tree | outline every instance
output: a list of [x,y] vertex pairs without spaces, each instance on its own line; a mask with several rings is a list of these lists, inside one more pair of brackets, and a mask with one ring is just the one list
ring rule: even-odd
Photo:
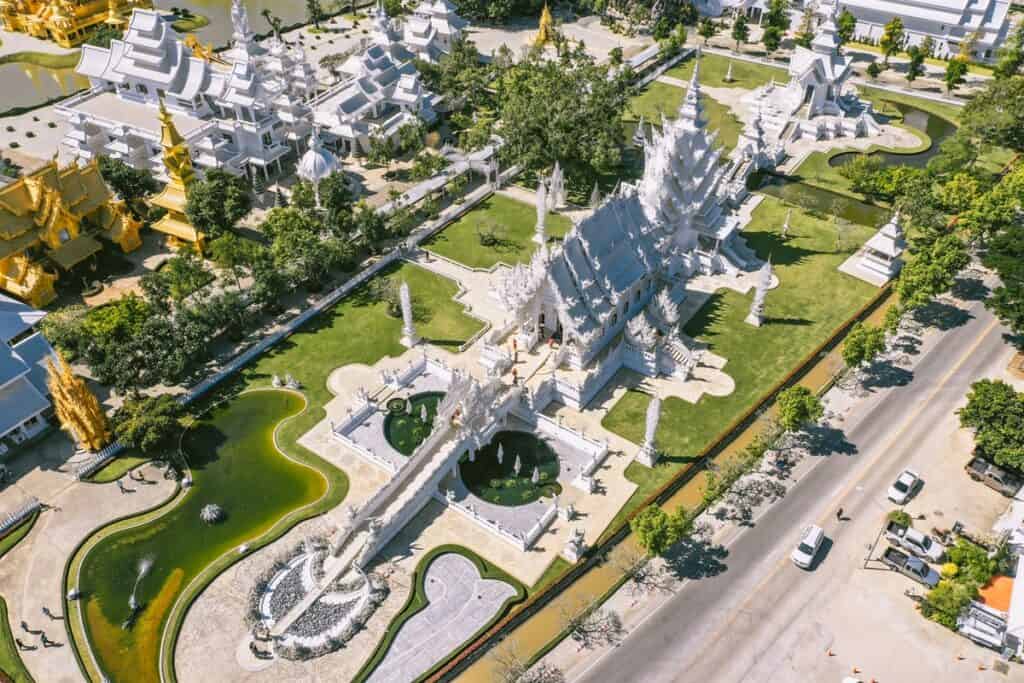
[[[159,270],[150,272],[143,276],[142,281],[143,290],[149,293],[147,283],[154,283],[153,292],[165,292],[173,302],[179,303],[208,284],[211,280],[211,276],[204,263],[191,248],[182,248],[174,256],[167,260]],[[159,306],[162,302],[158,300],[149,302]],[[153,282],[160,281],[160,285]]]
[[86,44],[109,49],[112,40],[118,40],[122,38],[123,33],[120,28],[106,24],[99,24],[86,42]]
[[231,277],[237,290],[241,288],[241,280],[247,269],[251,269],[266,248],[256,242],[231,233],[226,233],[220,237],[210,242],[209,247],[210,258],[219,269]]
[[324,282],[332,267],[345,265],[346,256],[351,257],[351,250],[346,255],[344,245],[349,245],[348,241],[323,236],[324,228],[313,216],[294,208],[274,209],[269,214],[262,226],[262,231],[271,238],[270,252],[276,265],[292,284],[316,288]]
[[945,235],[919,251],[902,269],[896,283],[896,290],[900,298],[900,305],[906,309],[918,308],[927,304],[935,296],[949,290],[953,284],[956,276],[971,260],[964,245],[956,235]]
[[98,162],[100,173],[108,187],[122,199],[129,203],[154,193],[159,189],[159,185],[151,173],[133,168],[119,159],[114,159],[107,156],[100,156]]
[[1019,24],[1011,36],[1005,41],[1004,45],[998,52],[998,59],[993,71],[995,79],[1007,79],[1019,74],[1021,66],[1024,62],[1024,24]]
[[707,45],[709,40],[717,34],[719,30],[719,25],[709,17],[704,17],[700,22],[698,26],[698,35],[704,39],[704,44]]
[[782,42],[783,30],[775,26],[769,26],[764,29],[762,37],[762,41],[767,52],[771,53],[778,49]]
[[638,543],[649,553],[653,555],[663,555],[684,536],[687,530],[688,523],[688,513],[681,508],[671,515],[657,505],[650,505],[641,511],[630,520],[631,531],[636,534]]
[[320,181],[319,190],[322,208],[326,211],[325,223],[335,236],[342,236],[350,233],[352,229],[352,213],[353,203],[355,198],[348,180],[343,171],[336,171]]
[[787,431],[792,432],[797,431],[807,424],[817,421],[823,415],[824,409],[820,400],[815,394],[805,387],[800,385],[795,385],[780,392],[776,400],[779,411],[779,424]]
[[932,37],[929,35],[924,37],[919,46],[920,51],[923,53],[925,57],[932,57],[934,53],[935,42]]
[[622,162],[623,117],[633,92],[632,72],[629,68],[612,71],[607,64],[597,64],[580,46],[570,52],[563,51],[558,60],[548,60],[534,54],[502,74],[497,86],[502,136],[506,140],[501,152],[507,160],[533,171],[549,168],[559,160],[569,179],[588,189],[599,176],[617,170]]
[[885,333],[884,329],[857,322],[850,331],[844,341],[842,349],[842,356],[847,368],[857,368],[873,361],[885,348]]
[[578,643],[578,649],[588,649],[617,643],[622,639],[624,632],[620,615],[613,610],[597,606],[582,609],[567,607],[562,609],[561,618],[564,632],[568,632],[570,638]]
[[903,23],[900,17],[894,17],[891,21],[886,24],[883,29],[883,33],[879,41],[879,45],[884,55],[884,65],[888,67],[890,57],[902,49],[905,38],[905,33]]
[[958,58],[954,58],[948,62],[944,77],[947,93],[951,93],[960,85],[966,82],[966,75],[968,71],[968,63]]
[[114,433],[117,439],[127,447],[136,448],[146,454],[158,452],[172,445],[172,439],[181,432],[180,419],[184,412],[183,406],[173,397],[166,394],[156,396],[128,399],[115,413],[112,422]]
[[976,96],[967,103],[962,111],[962,129],[969,139],[992,145],[1007,147],[1017,152],[1024,152],[1024,76],[993,80]]
[[320,23],[325,17],[325,13],[319,0],[306,0],[306,10],[307,20],[311,23],[313,23],[316,30],[320,31]]
[[195,181],[188,188],[186,204],[186,214],[189,220],[196,229],[213,239],[234,228],[238,221],[251,210],[252,198],[245,180],[220,169],[211,169],[206,172],[204,179]]
[[731,36],[736,44],[736,50],[738,51],[741,44],[745,43],[749,40],[750,30],[748,21],[745,15],[739,14],[734,21],[731,32]]
[[857,22],[856,18],[848,9],[844,8],[837,18],[837,34],[842,44],[850,42],[854,36]]
[[967,172],[957,172],[946,181],[936,185],[933,190],[934,198],[946,212],[956,215],[968,210],[976,200],[983,194],[981,184],[977,177]]
[[778,28],[780,36],[786,32],[791,26],[790,9],[790,4],[788,0],[770,0],[767,10],[763,17],[762,22],[765,26]]
[[866,70],[870,79],[875,80],[880,74],[883,70],[883,68],[878,62],[872,61],[868,66]]
[[370,139],[370,149],[366,158],[372,163],[378,165],[383,165],[389,168],[396,155],[396,149],[390,137],[376,136]]
[[807,6],[802,14],[801,21],[794,39],[796,45],[810,49],[814,36],[814,10],[812,6]]
[[968,63],[974,57],[975,48],[981,36],[980,32],[976,30],[966,36],[961,43],[957,58]]
[[905,77],[908,82],[912,84],[915,79],[924,73],[924,62],[927,55],[922,49],[917,46],[911,46],[908,50],[909,59],[908,68]]

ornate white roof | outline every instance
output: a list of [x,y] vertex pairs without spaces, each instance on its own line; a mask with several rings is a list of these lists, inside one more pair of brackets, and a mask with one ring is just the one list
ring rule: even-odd
[[319,128],[315,126],[309,140],[309,148],[300,159],[297,169],[297,173],[300,178],[315,184],[338,170],[338,162],[336,158],[330,151],[323,147],[319,134]]

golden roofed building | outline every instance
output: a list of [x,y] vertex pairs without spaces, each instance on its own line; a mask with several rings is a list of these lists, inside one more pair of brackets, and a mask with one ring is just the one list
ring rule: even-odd
[[73,163],[62,169],[53,161],[35,172],[0,188],[0,288],[40,308],[57,297],[53,286],[61,270],[68,271],[103,248],[95,237],[102,237],[119,245],[124,252],[131,252],[140,245],[139,230],[142,224],[132,217],[122,202],[116,200],[104,182],[95,161],[83,166]]
[[166,209],[167,213],[152,225],[153,229],[168,235],[172,243],[181,241],[195,244],[199,251],[203,251],[205,244],[205,235],[193,227],[185,213],[188,187],[195,179],[190,150],[184,139],[175,126],[172,118],[161,99],[159,107],[159,117],[161,124],[161,146],[163,150],[163,160],[169,179],[163,190],[149,201],[152,205]]
[[134,8],[152,8],[152,0],[0,0],[0,28],[9,31],[26,33],[38,38],[51,40],[64,48],[72,48],[85,42],[97,28],[105,24],[112,24],[114,15],[130,13]]

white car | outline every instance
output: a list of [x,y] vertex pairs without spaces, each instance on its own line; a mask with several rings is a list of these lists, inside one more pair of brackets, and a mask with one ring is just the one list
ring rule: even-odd
[[905,469],[888,489],[888,498],[895,503],[899,505],[906,504],[909,500],[915,494],[922,484],[920,477],[916,472],[910,469]]
[[806,569],[811,567],[824,539],[824,532],[821,527],[814,525],[809,525],[802,530],[800,539],[797,545],[792,552],[791,557],[792,561],[799,567]]

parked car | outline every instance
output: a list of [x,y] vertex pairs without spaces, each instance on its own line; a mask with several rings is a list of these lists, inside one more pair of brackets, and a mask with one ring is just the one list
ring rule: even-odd
[[914,471],[910,469],[905,469],[900,474],[888,490],[888,498],[897,504],[902,505],[908,502],[917,492],[923,484],[918,474]]
[[909,551],[917,557],[935,562],[941,561],[945,554],[945,547],[940,543],[934,540],[930,536],[911,527],[905,526],[896,521],[889,521],[885,530],[885,536],[891,543]]
[[1024,481],[1016,474],[1006,470],[979,457],[974,457],[965,465],[965,470],[970,477],[1009,497],[1013,497],[1020,489]]
[[791,557],[792,561],[799,567],[806,569],[811,567],[824,539],[824,533],[821,527],[814,525],[809,525],[802,530],[799,542],[792,552]]
[[934,588],[940,581],[940,575],[923,560],[909,555],[889,545],[883,553],[881,561],[893,569],[930,588]]

